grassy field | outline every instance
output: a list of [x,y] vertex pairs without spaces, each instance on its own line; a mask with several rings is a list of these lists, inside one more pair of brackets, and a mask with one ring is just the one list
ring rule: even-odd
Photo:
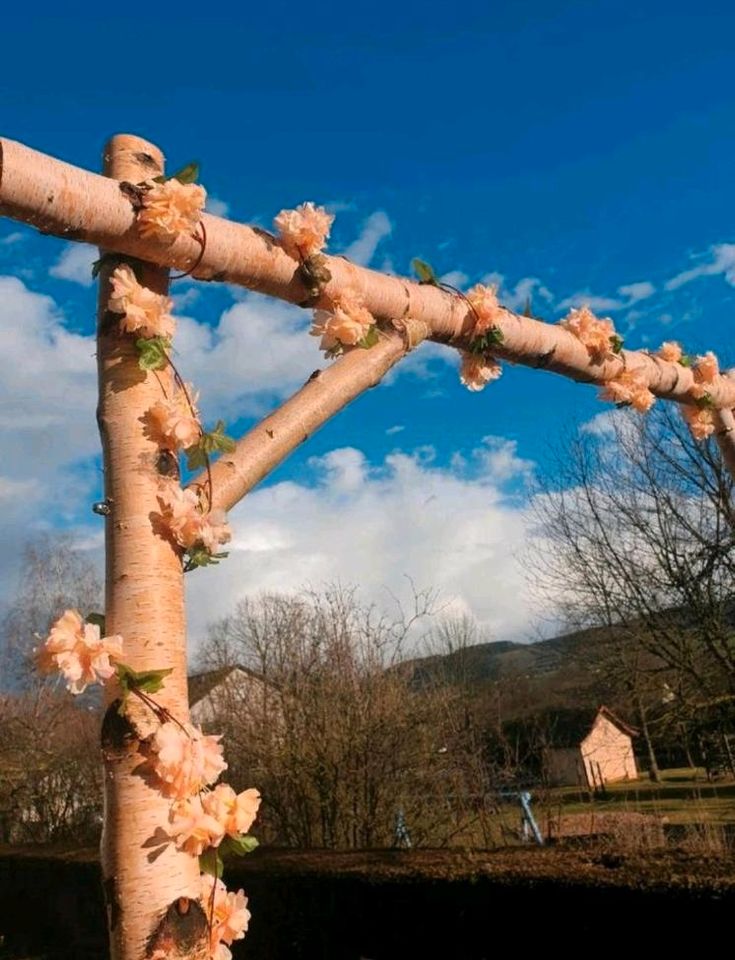
[[[605,822],[620,821],[611,831],[624,846],[641,827],[635,823],[643,816],[651,818],[651,825],[663,824],[666,844],[679,844],[720,853],[735,852],[735,779],[726,779],[708,782],[702,769],[681,768],[662,771],[662,783],[653,783],[645,776],[640,780],[609,785],[604,794],[593,794],[579,787],[532,788],[532,810],[544,836],[574,836],[574,826],[569,832],[559,829],[562,821],[571,826],[575,819],[579,827],[578,834],[589,832],[593,823],[599,829]],[[507,796],[496,803],[490,796],[484,812],[457,818],[457,828],[449,845],[480,848],[513,845],[521,840],[521,812],[517,801]],[[654,845],[662,841],[649,837],[648,843]],[[630,832],[625,825],[630,820]]]
[[735,824],[735,780],[706,781],[704,771],[684,768],[662,771],[662,782],[658,784],[646,779],[609,785],[605,795],[592,797],[578,788],[566,787],[537,793],[535,807],[539,810],[560,810],[565,814],[589,811],[591,806],[601,811],[644,813],[666,818],[671,824]]

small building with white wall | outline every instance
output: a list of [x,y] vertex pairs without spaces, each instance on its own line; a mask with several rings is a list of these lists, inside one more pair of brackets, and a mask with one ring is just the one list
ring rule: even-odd
[[546,781],[553,786],[581,786],[591,789],[600,789],[609,783],[639,779],[633,748],[633,738],[636,732],[604,705],[593,714],[583,711],[566,711],[551,728],[549,734],[549,744],[544,751],[544,773]]

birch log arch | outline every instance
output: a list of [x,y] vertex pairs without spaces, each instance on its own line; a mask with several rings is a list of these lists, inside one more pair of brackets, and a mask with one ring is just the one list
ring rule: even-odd
[[[99,419],[109,512],[106,518],[106,633],[123,636],[125,665],[136,674],[167,671],[155,712],[131,697],[122,716],[119,711],[120,681],[113,678],[106,688],[108,707],[101,740],[105,772],[105,821],[102,854],[113,960],[226,956],[226,947],[215,955],[211,940],[212,915],[199,905],[200,881],[197,856],[170,843],[155,843],[168,829],[171,802],[140,773],[141,749],[168,715],[184,728],[188,723],[182,550],[150,521],[159,509],[160,476],[172,470],[144,428],[146,410],[174,387],[175,372],[169,364],[152,372],[141,371],[135,341],[110,320],[112,265],[108,257],[101,268],[98,323]],[[0,139],[0,214],[31,225],[43,233],[98,246],[104,252],[141,261],[137,283],[152,295],[165,298],[170,267],[204,281],[227,282],[308,307],[330,307],[349,289],[377,323],[378,337],[369,349],[349,348],[192,481],[188,491],[194,498],[207,491],[208,509],[228,510],[323,423],[371,386],[425,338],[462,351],[472,350],[476,318],[464,294],[355,266],[342,257],[323,257],[324,281],[316,290],[306,282],[302,266],[267,232],[203,213],[201,220],[205,242],[183,231],[170,240],[141,232],[129,191],[119,183],[138,184],[163,175],[163,156],[158,148],[136,136],[118,135],[105,148],[104,177],[75,167],[7,139]],[[625,372],[658,398],[701,409],[696,369],[641,351],[618,350],[592,361],[587,346],[569,330],[499,308],[493,319],[492,357],[543,369],[577,381],[605,386]],[[735,476],[735,381],[716,372],[707,382],[706,401],[725,462]]]

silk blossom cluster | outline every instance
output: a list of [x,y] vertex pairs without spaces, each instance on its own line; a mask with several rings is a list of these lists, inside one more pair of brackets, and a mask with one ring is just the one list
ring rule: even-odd
[[[208,463],[209,453],[233,448],[233,443],[219,430],[207,434],[202,427],[197,403],[198,396],[191,384],[184,383],[169,358],[176,325],[171,313],[172,301],[140,284],[133,265],[127,261],[116,264],[111,276],[111,294],[108,304],[110,312],[120,315],[119,327],[122,334],[134,334],[142,368],[153,371],[169,363],[174,370],[175,386],[173,396],[164,395],[146,411],[143,419],[148,437],[162,449],[174,454],[185,453],[191,466]],[[162,477],[159,482],[158,499],[161,511],[156,520],[187,557],[187,569],[217,561],[220,548],[232,538],[224,511],[211,509],[212,493],[210,489],[206,509],[198,493],[181,487],[177,480],[170,477]],[[181,233],[195,234],[206,197],[205,189],[196,183],[182,183],[174,177],[162,182],[149,181],[141,186],[141,205],[137,212],[137,224],[141,235],[172,240]]]
[[[283,250],[300,263],[302,278],[313,294],[321,299],[324,305],[315,310],[311,334],[320,338],[320,347],[327,357],[334,357],[353,347],[371,347],[378,339],[377,324],[356,290],[345,289],[331,294],[325,288],[330,278],[323,252],[335,217],[322,208],[309,201],[292,210],[282,210],[273,221]],[[453,291],[467,306],[468,348],[460,350],[460,380],[470,391],[477,392],[502,375],[502,368],[492,349],[503,342],[502,322],[505,311],[498,299],[497,286],[478,283],[464,294],[437,279],[432,268],[422,261],[413,260],[422,281]],[[694,380],[690,395],[694,403],[680,405],[682,415],[696,440],[707,439],[715,430],[714,409],[707,389],[719,376],[718,360],[711,352],[695,358],[686,357],[677,342],[664,342],[655,355],[662,360],[691,367]],[[610,318],[598,318],[587,305],[571,309],[559,324],[586,347],[591,365],[599,365],[621,354],[623,342]],[[601,399],[646,413],[656,401],[643,371],[626,369],[624,364],[619,373],[604,382],[599,394]]]
[[[152,699],[147,691],[160,689],[166,670],[137,674],[122,662],[123,640],[119,635],[101,636],[100,624],[86,622],[77,610],[66,610],[55,622],[37,655],[38,668],[45,674],[57,672],[64,678],[68,690],[75,695],[83,693],[91,683],[104,684],[114,676],[131,693],[153,708],[160,722],[153,734],[140,743],[147,778],[163,795],[172,801],[169,818],[169,838],[178,848],[193,856],[203,858],[229,840],[228,852],[245,852],[256,844],[247,834],[256,817],[261,799],[258,791],[252,788],[238,793],[227,783],[214,784],[227,767],[219,736],[205,734],[196,726],[178,721]],[[229,892],[218,877],[205,871],[201,875],[201,904],[209,919],[209,948],[211,960],[229,960],[231,943],[245,935],[250,916],[244,891]],[[215,855],[213,873],[218,873]]]
[[[229,892],[221,880],[221,851],[242,854],[254,848],[257,842],[247,834],[259,810],[260,794],[252,788],[238,794],[228,783],[216,783],[226,767],[219,735],[208,735],[192,724],[180,721],[150,695],[163,687],[169,668],[139,673],[123,663],[123,639],[120,635],[102,636],[98,617],[87,623],[77,610],[68,610],[53,624],[36,660],[43,673],[59,672],[70,692],[78,696],[92,683],[104,684],[115,677],[122,693],[117,710],[125,714],[130,694],[136,696],[151,710],[159,723],[153,733],[139,741],[143,776],[170,801],[169,840],[187,854],[199,857],[202,870],[200,899],[209,923],[209,955],[212,960],[230,960],[230,944],[244,936],[250,917],[244,891]],[[119,258],[110,275],[109,312],[118,317],[119,334],[134,337],[141,370],[154,371],[169,364],[174,372],[175,390],[171,396],[164,394],[142,417],[147,436],[161,449],[177,456],[184,451],[190,464],[208,460],[209,452],[225,449],[231,441],[223,435],[223,423],[207,434],[201,426],[194,388],[182,380],[169,356],[175,327],[171,300],[143,286],[136,271],[142,265]],[[205,508],[196,492],[182,488],[176,479],[161,477],[157,496],[162,511],[156,519],[193,566],[216,561],[218,550],[231,536],[224,512]],[[172,179],[141,183],[136,218],[141,236],[173,240],[183,232],[195,234],[207,194],[201,186]]]

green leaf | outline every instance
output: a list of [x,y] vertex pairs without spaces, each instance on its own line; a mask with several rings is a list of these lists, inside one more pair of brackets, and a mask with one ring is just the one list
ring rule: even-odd
[[190,548],[185,554],[184,563],[184,572],[189,572],[194,569],[211,565],[216,565],[222,559],[227,557],[229,553],[223,552],[211,554],[203,547],[195,547]]
[[200,172],[200,165],[196,160],[187,164],[172,175],[169,179],[175,179],[184,184],[189,184],[194,183],[198,180]]
[[421,284],[425,284],[439,286],[438,280],[434,271],[430,264],[418,258],[413,258],[411,262],[411,267],[417,275]]
[[208,848],[199,858],[199,864],[200,872],[214,876],[218,879],[222,877],[224,866],[222,858],[217,848]]
[[469,352],[476,354],[484,354],[492,352],[493,347],[497,346],[503,343],[504,337],[502,330],[497,327],[492,327],[483,335],[472,340],[469,345]]
[[694,359],[691,355],[683,354],[679,361],[679,364],[685,367],[692,367],[693,365]]
[[227,836],[220,845],[219,849],[223,855],[242,856],[252,852],[259,846],[259,841],[254,836],[241,834],[235,837]]
[[377,343],[379,339],[379,334],[377,326],[374,323],[369,329],[368,333],[358,342],[358,346],[364,349],[369,349]]
[[106,630],[106,622],[104,613],[91,612],[86,617],[86,622],[98,626],[100,630],[100,634],[104,637]]
[[701,408],[714,408],[715,404],[710,394],[705,392],[702,397],[697,399],[696,402],[697,406]]
[[609,339],[611,344],[612,352],[615,354],[619,354],[622,349],[624,344],[624,340],[617,334],[613,334]]
[[124,664],[118,662],[117,669],[117,676],[125,694],[134,689],[149,693],[158,693],[164,685],[164,679],[172,673],[173,668],[143,671],[136,671]]
[[194,161],[187,164],[179,170],[170,175],[163,175],[153,178],[153,181],[157,183],[164,183],[170,180],[175,179],[184,184],[194,183],[198,180],[200,172],[200,166],[198,162]]
[[200,444],[191,447],[186,450],[187,464],[187,470],[192,471],[202,469],[206,466],[207,461],[207,457],[204,450]]
[[136,678],[135,687],[144,692],[153,694],[161,690],[164,685],[165,678],[172,673],[173,668],[145,671],[138,674]]
[[202,434],[198,443],[186,450],[188,470],[202,469],[206,464],[207,458],[216,453],[229,453],[233,451],[236,445],[234,440],[225,434],[225,421],[219,420],[213,430]]
[[141,338],[137,339],[135,344],[139,358],[138,363],[141,370],[148,371],[162,369],[168,362],[168,352],[171,348],[171,340],[167,337],[155,337],[151,338]]

